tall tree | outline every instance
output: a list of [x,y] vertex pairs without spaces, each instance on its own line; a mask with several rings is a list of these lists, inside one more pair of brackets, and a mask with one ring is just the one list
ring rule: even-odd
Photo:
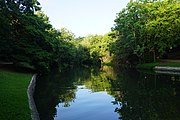
[[156,57],[161,56],[166,50],[176,46],[180,43],[176,42],[180,39],[178,32],[179,34],[179,22],[180,18],[179,14],[180,10],[180,2],[177,0],[152,1],[151,1],[151,0],[139,0],[135,1],[130,1],[127,6],[126,8],[125,8],[121,11],[120,12],[115,20],[115,25],[113,29],[117,33],[116,35],[118,39],[113,46],[115,47],[114,52],[118,61],[120,60],[123,62],[127,61],[128,57],[134,54],[135,55],[142,59],[145,59],[142,57],[146,54],[144,53],[151,55],[149,54],[153,53],[152,56],[153,57],[155,62]]

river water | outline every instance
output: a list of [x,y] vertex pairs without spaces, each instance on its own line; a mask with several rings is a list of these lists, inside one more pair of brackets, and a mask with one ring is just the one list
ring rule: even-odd
[[111,67],[105,66],[99,69],[97,68],[86,68],[80,67],[73,69],[67,71],[62,73],[56,72],[52,72],[48,75],[38,76],[37,84],[34,98],[38,109],[41,120],[180,120],[180,75],[167,74],[163,74],[147,71],[139,71],[131,69],[121,70],[115,70]]

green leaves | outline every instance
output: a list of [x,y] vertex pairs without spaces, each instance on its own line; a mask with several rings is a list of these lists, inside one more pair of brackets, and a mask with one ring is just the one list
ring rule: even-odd
[[[119,12],[118,16],[116,17],[115,22],[116,23],[113,29],[113,30],[118,31],[115,33],[122,33],[115,35],[120,38],[113,44],[118,48],[116,51],[116,56],[127,56],[133,54],[131,53],[136,53],[139,57],[143,55],[144,53],[148,51],[152,51],[152,48],[156,48],[156,53],[157,51],[159,56],[163,54],[166,50],[172,46],[176,46],[180,37],[179,32],[180,34],[180,23],[179,25],[180,19],[180,2],[176,0],[153,1],[148,1],[150,0],[145,1],[139,0],[134,2],[132,1],[129,2],[126,8]],[[118,47],[119,45],[124,47]]]
[[0,10],[4,10],[6,9],[11,12],[16,13],[22,13],[26,14],[33,15],[35,11],[38,11],[42,8],[38,6],[41,4],[36,0],[1,0],[0,3]]
[[74,33],[73,33],[69,30],[65,28],[61,28],[59,31],[61,35],[60,39],[64,40],[65,41],[71,41],[75,39],[75,37]]
[[86,37],[81,40],[77,43],[84,47],[88,49],[89,51],[90,56],[91,60],[91,63],[96,64],[99,62],[97,61],[106,62],[110,62],[108,61],[110,58],[109,47],[111,43],[113,43],[115,41],[111,36],[115,35],[114,34],[113,32],[109,33],[108,33],[104,35],[90,35]]

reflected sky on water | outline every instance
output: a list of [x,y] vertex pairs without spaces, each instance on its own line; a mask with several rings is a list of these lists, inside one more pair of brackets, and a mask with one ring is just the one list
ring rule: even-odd
[[38,77],[37,88],[35,94],[35,99],[40,116],[41,120],[117,120],[121,119],[126,120],[173,120],[180,120],[180,75],[158,74],[150,71],[137,71],[132,69],[124,70],[115,70],[111,67],[104,66],[104,67],[100,69],[96,68],[85,68],[81,67],[70,70],[63,73],[53,72],[48,75],[40,76]]

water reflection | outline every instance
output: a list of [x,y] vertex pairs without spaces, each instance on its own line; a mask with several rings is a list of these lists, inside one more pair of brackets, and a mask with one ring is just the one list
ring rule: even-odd
[[[84,68],[76,68],[72,70],[67,71],[63,73],[57,73],[53,72],[47,76],[39,76],[37,84],[37,89],[35,95],[35,99],[40,116],[41,120],[51,120],[55,119],[60,120],[75,120],[75,118],[81,120],[99,119],[108,120],[118,120],[116,119],[131,120],[173,120],[180,119],[180,76],[176,75],[164,75],[152,73],[145,73],[130,69],[121,71],[119,70],[114,71],[111,67],[104,66],[104,67],[100,69],[96,68],[92,69]],[[94,119],[93,115],[100,116]],[[108,114],[109,118],[106,116]]]
[[180,110],[179,112],[180,105],[179,86],[180,84],[178,80],[180,78],[179,76],[163,75],[150,74],[142,73],[137,74],[139,73],[134,74],[134,71],[126,71],[123,77],[125,78],[122,78],[118,77],[119,81],[121,81],[121,85],[123,93],[123,98],[119,99],[119,97],[116,98],[123,103],[123,107],[122,108],[117,110],[117,112],[121,114],[123,119],[124,120],[173,120],[180,119]]
[[37,84],[36,87],[35,96],[34,96],[38,111],[41,119],[44,120],[53,120],[55,115],[56,115],[56,105],[58,105],[60,103],[64,103],[64,107],[66,107],[70,106],[70,103],[75,99],[76,95],[75,93],[77,89],[75,88],[77,88],[74,84],[74,82],[77,82],[82,80],[87,79],[90,77],[91,73],[90,69],[82,68],[78,68],[71,71],[67,71],[63,73],[54,72],[54,71],[50,74],[48,75],[38,76]]

